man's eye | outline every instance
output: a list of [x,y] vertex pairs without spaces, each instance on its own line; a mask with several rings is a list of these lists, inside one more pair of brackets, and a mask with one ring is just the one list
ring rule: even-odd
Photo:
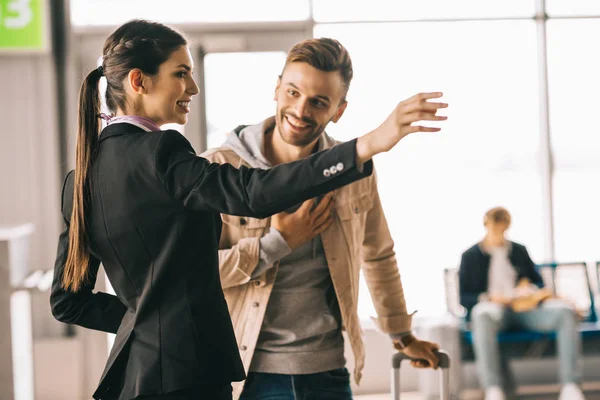
[[290,90],[292,89],[288,90],[288,93],[293,96],[294,96],[298,93],[294,90]]

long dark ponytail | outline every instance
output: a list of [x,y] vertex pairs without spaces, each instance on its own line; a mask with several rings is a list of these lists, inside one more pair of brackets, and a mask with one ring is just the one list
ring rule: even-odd
[[82,84],[79,95],[78,125],[76,151],[76,161],[74,183],[73,205],[70,223],[69,236],[69,249],[63,277],[63,288],[77,292],[87,277],[89,258],[88,243],[86,231],[85,213],[86,205],[90,200],[89,175],[92,160],[98,145],[98,138],[100,127],[100,121],[99,117],[100,109],[99,83],[102,73],[99,68],[89,73]]

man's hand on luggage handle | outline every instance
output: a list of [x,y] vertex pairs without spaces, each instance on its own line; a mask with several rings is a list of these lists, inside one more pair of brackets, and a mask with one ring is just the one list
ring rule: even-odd
[[394,347],[408,356],[412,358],[411,365],[416,368],[430,368],[437,369],[439,365],[439,360],[433,352],[440,349],[438,344],[414,338],[412,342],[403,348],[394,340]]

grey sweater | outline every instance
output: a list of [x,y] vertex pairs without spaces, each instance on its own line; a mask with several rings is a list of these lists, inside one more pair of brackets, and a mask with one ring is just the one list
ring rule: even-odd
[[[261,275],[279,260],[279,269],[269,301],[250,370],[256,372],[289,374],[309,374],[345,367],[344,342],[341,328],[342,324],[339,306],[329,271],[322,242],[319,236],[292,251],[278,231],[273,229],[260,239],[260,258],[259,263],[253,274],[253,278]],[[231,132],[224,146],[232,149],[252,167],[267,168],[272,167],[264,155],[264,136],[275,124],[274,118],[270,118],[259,124],[246,127],[237,134]]]

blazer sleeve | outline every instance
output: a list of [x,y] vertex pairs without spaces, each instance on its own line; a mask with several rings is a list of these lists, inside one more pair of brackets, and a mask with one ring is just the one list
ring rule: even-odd
[[127,308],[120,302],[116,296],[101,292],[93,293],[99,267],[101,261],[91,254],[88,278],[78,292],[65,291],[62,287],[62,281],[69,248],[70,201],[65,202],[65,196],[72,196],[74,175],[72,170],[66,177],[62,192],[62,212],[66,227],[59,236],[57,254],[54,269],[54,275],[51,292],[50,301],[53,316],[61,322],[79,325],[83,327],[112,333],[116,333]]
[[197,156],[188,141],[178,131],[164,131],[157,143],[154,160],[156,174],[174,199],[182,202],[186,208],[236,215],[264,218],[287,209],[300,202],[323,194],[370,175],[372,171],[372,161],[365,163],[361,171],[356,165],[356,139],[339,145],[331,149],[319,152],[303,160],[276,166],[267,170],[243,167],[238,169],[230,164],[211,163],[204,158]]
[[477,304],[479,295],[482,293],[474,283],[478,278],[476,275],[476,269],[475,260],[469,256],[468,251],[462,254],[459,270],[459,296],[461,305],[468,310],[470,310]]

